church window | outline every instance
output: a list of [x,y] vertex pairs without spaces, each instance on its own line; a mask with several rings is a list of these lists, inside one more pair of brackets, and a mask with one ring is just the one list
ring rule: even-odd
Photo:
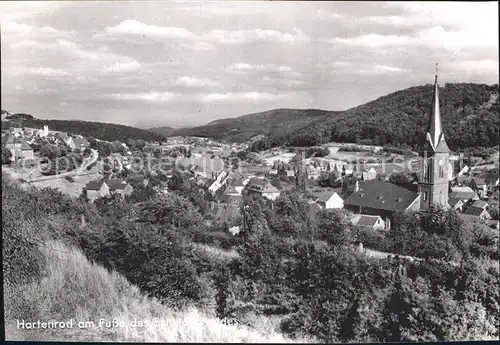
[[423,194],[424,200],[425,201],[427,201],[428,196],[428,192],[426,191],[425,190]]
[[443,166],[440,165],[439,168],[439,177],[442,178],[444,177],[444,171]]

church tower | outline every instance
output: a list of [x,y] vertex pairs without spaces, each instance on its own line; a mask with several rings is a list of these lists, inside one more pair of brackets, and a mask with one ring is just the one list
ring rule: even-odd
[[420,201],[421,199],[420,209],[425,210],[429,208],[432,204],[448,207],[448,193],[449,157],[450,151],[445,140],[442,128],[439,103],[439,94],[437,77],[437,63],[432,106],[430,117],[423,150],[420,154],[422,158],[422,166],[418,189],[420,194]]

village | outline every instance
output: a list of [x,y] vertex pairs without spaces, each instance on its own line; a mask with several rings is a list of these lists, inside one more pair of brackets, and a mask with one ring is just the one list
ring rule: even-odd
[[[494,229],[499,229],[497,206],[499,194],[498,155],[491,160],[477,162],[471,167],[471,158],[459,153],[452,155],[445,142],[439,111],[436,76],[434,107],[430,118],[427,141],[429,157],[413,151],[395,152],[382,147],[340,143],[332,143],[310,148],[278,147],[259,152],[251,152],[252,143],[229,143],[201,137],[171,137],[165,142],[134,143],[110,142],[49,130],[47,124],[40,129],[14,127],[2,129],[2,147],[11,162],[2,169],[24,182],[41,187],[52,187],[77,197],[83,195],[90,202],[115,195],[130,197],[135,193],[132,178],[142,178],[142,189],[157,176],[163,177],[150,191],[169,193],[169,184],[175,171],[179,172],[206,197],[208,204],[206,217],[213,221],[234,224],[229,230],[233,235],[241,231],[242,224],[232,222],[241,217],[240,206],[245,195],[258,194],[272,205],[285,190],[297,190],[307,199],[312,212],[328,209],[343,209],[349,212],[352,225],[379,230],[390,230],[394,215],[399,212],[423,210],[437,204],[455,209],[464,221],[485,224]],[[61,157],[70,154],[82,156],[81,165],[72,171],[58,172],[45,176],[30,168],[37,159]]]

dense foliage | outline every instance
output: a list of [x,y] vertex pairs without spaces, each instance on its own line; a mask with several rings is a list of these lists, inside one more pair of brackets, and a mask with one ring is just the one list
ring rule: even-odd
[[[309,203],[295,190],[284,192],[272,206],[269,201],[258,196],[246,196],[242,205],[242,231],[236,236],[229,234],[226,227],[208,226],[200,222],[193,226],[192,220],[200,221],[197,209],[188,198],[180,194],[191,188],[180,173],[172,184],[171,197],[157,195],[138,205],[116,197],[99,200],[94,204],[66,196],[54,189],[23,190],[8,178],[2,179],[2,195],[4,243],[4,276],[20,285],[26,277],[35,278],[44,265],[37,259],[36,246],[40,244],[40,234],[79,245],[89,258],[121,273],[142,290],[173,306],[181,307],[193,303],[204,308],[213,306],[219,317],[236,317],[240,324],[250,323],[254,315],[273,315],[281,319],[280,329],[291,336],[307,334],[325,342],[433,341],[494,339],[499,337],[499,315],[500,295],[497,288],[500,277],[498,265],[486,258],[485,252],[492,244],[486,229],[461,222],[454,211],[434,209],[425,212],[401,214],[388,234],[370,232],[350,226],[346,211],[324,210],[312,215]],[[425,259],[411,262],[396,258],[390,260],[371,258],[353,249],[352,244],[359,241],[369,244],[384,243],[388,250],[407,255],[419,255]],[[213,255],[201,248],[200,244],[224,254],[222,248],[236,250],[236,255]],[[39,220],[36,226],[28,227],[33,219]],[[80,224],[83,213],[86,224]]]
[[[343,142],[354,142],[366,144],[381,145],[390,144],[394,146],[417,148],[421,145],[427,128],[427,123],[431,108],[433,88],[431,84],[399,91],[333,116],[326,116],[303,128],[289,137],[289,144],[293,146],[306,146],[317,145],[328,141]],[[498,145],[499,137],[498,96],[498,85],[470,84],[463,83],[457,84],[447,84],[440,91],[440,102],[443,127],[448,145],[452,149],[456,149],[468,147],[489,147]]]

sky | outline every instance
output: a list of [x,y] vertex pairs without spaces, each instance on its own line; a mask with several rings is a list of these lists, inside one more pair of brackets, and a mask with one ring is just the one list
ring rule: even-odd
[[200,125],[214,120],[280,108],[344,110],[407,87],[434,83],[435,63],[439,63],[439,84],[450,82],[499,83],[498,2],[263,2],[243,1],[221,2],[151,2],[97,1],[17,2],[1,1],[0,6],[1,32],[1,92],[2,110],[29,113],[38,118],[71,119],[117,123],[139,127],[168,126],[178,127]]

